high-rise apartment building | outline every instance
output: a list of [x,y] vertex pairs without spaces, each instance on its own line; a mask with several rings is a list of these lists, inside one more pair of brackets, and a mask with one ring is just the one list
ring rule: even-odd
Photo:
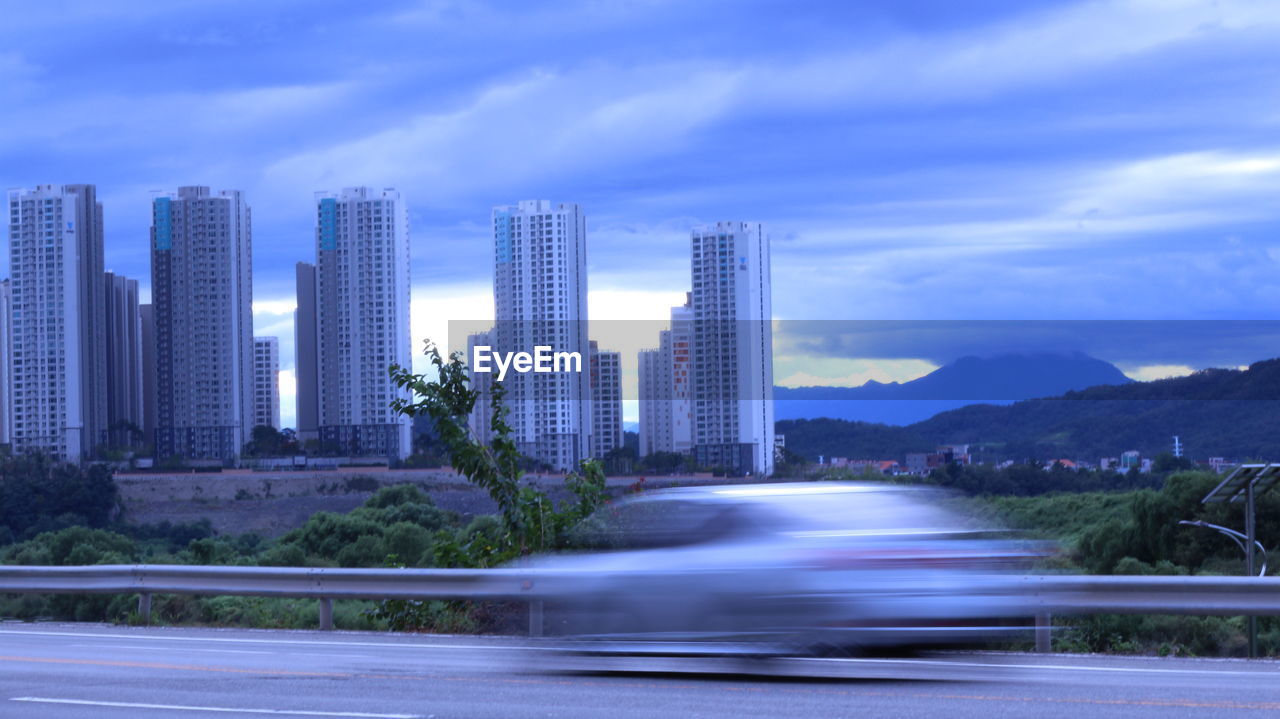
[[590,356],[590,382],[592,417],[592,457],[599,459],[605,457],[610,451],[623,445],[621,365],[620,352],[599,350],[597,342],[593,340],[589,342]]
[[761,223],[723,222],[694,230],[691,235],[692,285],[692,353],[693,435],[695,460],[703,466],[722,467],[740,473],[771,475],[774,461],[774,442],[771,302],[769,241]]
[[[317,260],[312,281],[305,267],[299,264],[298,340],[301,344],[312,330],[315,338],[314,369],[301,370],[311,360],[303,357],[304,347],[299,347],[299,393],[314,391],[316,432],[322,447],[341,454],[406,458],[412,451],[410,418],[391,410],[391,401],[406,394],[393,386],[387,370],[392,364],[411,367],[412,352],[410,336],[409,220],[405,202],[396,190],[361,187],[316,195],[316,232]],[[313,386],[303,386],[303,373],[315,375]],[[299,412],[308,412],[300,399]]]
[[[471,390],[479,393],[469,417],[469,425],[473,435],[486,443],[492,439],[491,426],[493,413],[490,401],[494,375],[490,373],[481,373],[471,372]],[[467,338],[466,361],[470,367],[471,358],[475,356],[476,347],[493,347],[495,342],[493,329],[487,331],[469,334]]]
[[298,440],[303,443],[318,440],[318,393],[318,367],[319,355],[317,342],[316,283],[316,268],[314,264],[299,261],[295,267],[297,307],[294,314],[295,364],[296,385],[295,396],[296,427]]
[[154,304],[149,303],[139,305],[141,347],[142,382],[141,389],[142,393],[143,421],[142,425],[144,444],[154,443],[157,415],[157,372]]
[[145,429],[142,355],[143,347],[138,281],[107,272],[104,279],[105,291],[107,367],[107,419],[105,445],[116,448],[137,448],[146,442]]
[[638,406],[639,414],[638,455],[644,457],[659,452],[669,451],[671,422],[670,404],[664,400],[668,395],[668,390],[664,388],[670,375],[669,363],[661,345],[669,343],[669,330],[662,330],[660,334],[660,348],[646,349],[638,351]]
[[643,457],[657,452],[688,453],[692,450],[693,410],[691,396],[691,372],[692,312],[688,299],[685,305],[671,308],[670,328],[659,333],[659,348],[650,350],[642,350],[639,355],[639,409],[640,413],[639,454]]
[[513,436],[521,452],[556,469],[571,470],[592,453],[592,432],[587,314],[586,219],[579,205],[538,200],[494,208],[492,215],[494,238],[494,292],[496,323],[493,332],[495,352],[534,352],[537,346],[551,347],[553,352],[576,352],[580,365],[577,372],[508,373],[504,381]]
[[159,457],[179,456],[191,459],[235,461],[249,439],[253,416],[253,376],[251,212],[241,192],[230,189],[213,193],[206,187],[191,186],[153,199],[152,248],[152,290],[156,351],[156,450]]
[[278,378],[280,366],[278,337],[254,337],[253,406],[253,420],[252,427],[265,426],[280,430],[280,404]]
[[9,446],[11,442],[11,381],[12,363],[11,350],[11,285],[9,279],[0,280],[0,445]]
[[38,451],[75,461],[92,456],[103,439],[107,418],[106,317],[104,294],[102,208],[93,185],[46,185],[9,192],[9,217],[11,296],[11,438],[14,451]]

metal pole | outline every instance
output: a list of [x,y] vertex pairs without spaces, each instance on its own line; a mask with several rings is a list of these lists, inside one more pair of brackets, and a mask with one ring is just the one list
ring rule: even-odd
[[543,634],[543,600],[531,600],[529,603],[529,636],[534,637],[541,637]]
[[1038,613],[1035,618],[1035,651],[1038,653],[1049,653],[1051,650],[1051,615],[1048,613]]
[[152,598],[150,593],[140,593],[138,600],[138,613],[143,625],[149,625],[151,622]]
[[327,631],[334,629],[333,618],[333,600],[328,597],[323,597],[319,599],[319,629]]
[[[1256,520],[1255,509],[1255,489],[1254,482],[1250,481],[1246,487],[1246,547],[1246,574],[1251,577],[1256,576],[1255,571]],[[1248,629],[1248,655],[1251,660],[1257,658],[1257,618],[1250,615],[1247,619]]]

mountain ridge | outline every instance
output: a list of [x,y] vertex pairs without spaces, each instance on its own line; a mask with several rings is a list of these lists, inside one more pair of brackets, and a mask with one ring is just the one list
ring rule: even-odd
[[1117,385],[1134,382],[1113,365],[1081,353],[1011,353],[986,357],[970,356],[962,357],[921,377],[901,383],[870,380],[857,387],[814,386],[793,388],[774,387],[775,417],[780,420],[824,417],[905,425],[976,402],[1004,403],[1037,397],[1047,397],[1100,385]]
[[1190,456],[1280,460],[1280,358],[1256,362],[1244,370],[1208,368],[1184,377],[1073,390],[1056,397],[1028,399],[1005,405],[973,404],[903,426],[825,418],[780,420],[777,431],[786,435],[787,449],[812,459],[818,455],[884,459],[899,458],[907,452],[929,451],[938,444],[973,443],[988,459],[1065,458],[1093,461],[1133,449],[1149,456],[1167,450],[1175,433],[1187,445]]

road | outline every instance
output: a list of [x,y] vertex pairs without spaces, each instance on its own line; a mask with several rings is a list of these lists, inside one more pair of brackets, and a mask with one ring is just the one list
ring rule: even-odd
[[[78,718],[241,717],[283,716],[392,718],[633,717],[945,717],[949,719],[1016,717],[1224,717],[1258,715],[1280,711],[1280,662],[1261,661],[1045,656],[986,653],[948,655],[925,661],[790,660],[765,666],[703,662],[627,667],[665,672],[567,672],[549,652],[502,639],[360,633],[148,628],[89,625],[0,623],[0,717]],[[743,669],[808,677],[746,676],[715,673]],[[586,668],[609,668],[591,659]]]

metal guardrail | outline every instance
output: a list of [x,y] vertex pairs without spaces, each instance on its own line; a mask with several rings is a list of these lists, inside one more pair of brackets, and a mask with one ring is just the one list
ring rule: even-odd
[[[320,600],[319,621],[321,629],[332,629],[332,603],[333,599],[531,599],[533,585],[530,571],[501,569],[366,569],[160,565],[23,566],[0,565],[0,594],[139,594],[138,612],[144,624],[150,622],[152,594],[220,595],[313,598]],[[531,600],[530,632],[541,634],[541,600]]]
[[496,599],[527,596],[532,585],[521,585],[529,580],[529,572],[505,569],[364,569],[166,565],[16,566],[3,564],[0,568],[0,593],[69,593],[73,594],[146,593],[335,598],[346,599],[421,599],[451,598]]
[[1037,575],[1024,577],[1019,580],[1028,583],[1028,593],[1047,611],[1064,614],[1168,614],[1191,615],[1280,615],[1280,577],[1194,576]]
[[[517,569],[359,569],[158,565],[26,566],[0,565],[0,594],[29,593],[54,594],[139,594],[139,616],[149,623],[152,594],[228,595],[314,598],[320,601],[320,628],[332,630],[332,599],[451,599],[528,601],[530,608],[530,635],[541,635],[543,599],[571,590],[580,574],[561,570]],[[1037,614],[1037,647],[1047,651],[1049,618],[1053,614],[1280,615],[1280,577],[1152,576],[1034,575],[1002,578],[1013,583]]]

